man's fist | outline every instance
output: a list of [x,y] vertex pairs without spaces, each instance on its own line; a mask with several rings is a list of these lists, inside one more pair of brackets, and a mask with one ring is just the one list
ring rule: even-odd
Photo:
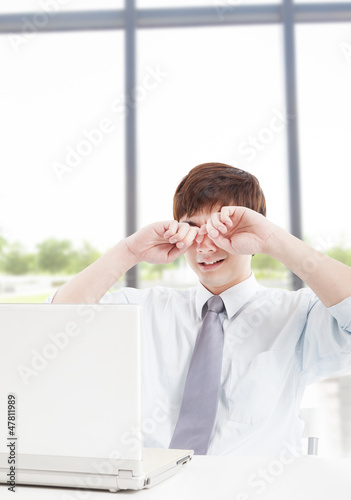
[[248,255],[258,253],[267,253],[267,241],[276,228],[274,224],[269,221],[262,215],[257,212],[245,207],[235,206],[223,206],[220,212],[214,212],[204,225],[202,225],[196,238],[196,242],[200,243],[206,234],[216,245],[231,254],[244,255]]
[[128,249],[132,254],[136,256],[139,262],[143,261],[154,264],[170,263],[186,251],[194,242],[200,228],[191,226],[187,223],[180,223],[176,221],[166,221],[164,222],[157,222],[146,226],[127,238],[125,241]]

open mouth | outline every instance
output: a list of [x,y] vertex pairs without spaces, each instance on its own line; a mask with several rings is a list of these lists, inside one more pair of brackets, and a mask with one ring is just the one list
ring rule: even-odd
[[208,270],[213,269],[219,266],[224,260],[225,259],[220,259],[218,260],[206,262],[200,262],[198,263],[200,267],[200,268]]

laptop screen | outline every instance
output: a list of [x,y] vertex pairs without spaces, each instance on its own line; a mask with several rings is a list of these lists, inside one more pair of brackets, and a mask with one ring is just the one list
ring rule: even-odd
[[[0,304],[0,365],[1,369],[0,386],[0,415],[15,415],[15,433],[20,453],[25,454],[82,457],[105,457],[141,460],[142,441],[140,435],[140,448],[135,446],[135,435],[140,433],[141,419],[140,396],[140,308],[134,305],[94,304]],[[3,417],[0,427],[0,453],[8,454],[9,429]],[[10,396],[13,403],[10,414],[8,401]]]

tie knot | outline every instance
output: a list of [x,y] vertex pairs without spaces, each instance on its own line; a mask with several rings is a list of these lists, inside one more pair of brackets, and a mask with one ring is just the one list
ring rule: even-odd
[[208,310],[217,313],[217,314],[224,310],[224,306],[225,308],[222,298],[219,296],[212,296],[207,302]]

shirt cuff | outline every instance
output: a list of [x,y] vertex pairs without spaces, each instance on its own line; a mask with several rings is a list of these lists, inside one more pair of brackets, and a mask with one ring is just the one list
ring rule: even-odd
[[328,308],[328,310],[337,321],[340,326],[349,333],[351,334],[351,297],[348,297],[341,302],[335,305]]

